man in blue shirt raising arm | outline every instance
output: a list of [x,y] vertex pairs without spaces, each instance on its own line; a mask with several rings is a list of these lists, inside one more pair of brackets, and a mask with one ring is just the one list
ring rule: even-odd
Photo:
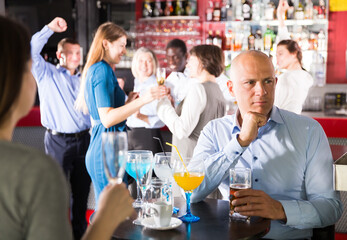
[[75,110],[74,105],[79,90],[80,82],[80,74],[77,69],[80,63],[80,45],[75,41],[71,39],[63,39],[58,43],[57,56],[60,62],[59,66],[55,66],[45,61],[40,54],[42,49],[50,37],[55,32],[63,32],[67,29],[67,25],[64,19],[57,17],[48,24],[39,32],[32,36],[31,43],[31,51],[33,63],[32,72],[37,82],[40,102],[41,121],[43,126],[47,128],[44,139],[45,149],[46,153],[50,155],[60,163],[71,185],[72,199],[72,225],[75,239],[81,238],[87,226],[85,216],[90,185],[90,178],[85,166],[85,155],[89,145],[90,137],[89,132],[90,124],[90,120],[89,116]]
[[[238,191],[235,195],[237,199],[232,202],[236,211],[243,215],[250,216],[257,216],[272,219],[270,232],[264,237],[271,239],[309,239],[312,235],[312,229],[334,224],[342,214],[342,205],[338,195],[333,189],[333,159],[327,138],[322,128],[315,120],[280,109],[273,105],[276,81],[273,64],[265,54],[257,51],[248,51],[240,54],[232,62],[231,73],[232,81],[228,81],[228,87],[231,94],[236,97],[238,105],[238,111],[233,115],[211,121],[206,125],[201,134],[193,155],[198,159],[204,159],[205,167],[205,177],[202,183],[192,194],[191,201],[196,202],[203,200],[206,196],[218,188],[225,199],[229,197],[229,169],[235,167],[247,167],[252,169],[252,189]],[[194,168],[194,161],[190,167]]]

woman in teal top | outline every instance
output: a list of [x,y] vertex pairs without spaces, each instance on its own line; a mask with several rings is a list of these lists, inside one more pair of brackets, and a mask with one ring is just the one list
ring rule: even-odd
[[125,94],[119,86],[117,80],[111,67],[120,62],[121,57],[126,53],[126,33],[122,28],[111,22],[107,22],[99,26],[89,51],[87,61],[82,74],[82,78],[80,90],[76,103],[77,109],[81,110],[85,113],[89,112],[92,119],[92,131],[90,144],[86,156],[86,166],[92,180],[94,188],[96,204],[98,203],[99,194],[108,183],[104,170],[102,159],[101,146],[101,136],[102,132],[111,131],[126,131],[125,120],[131,115],[137,111],[144,105],[156,99],[159,99],[167,94],[167,89],[162,86],[153,87],[144,95],[139,97],[137,93],[131,93],[125,103]]

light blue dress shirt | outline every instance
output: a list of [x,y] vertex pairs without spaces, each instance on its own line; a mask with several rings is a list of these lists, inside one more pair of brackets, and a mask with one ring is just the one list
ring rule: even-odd
[[[159,101],[155,100],[145,105],[140,109],[140,113],[148,116],[149,124],[146,122],[139,119],[133,115],[129,116],[126,123],[130,128],[138,128],[142,127],[151,129],[164,127],[166,125],[161,121],[157,115],[157,106],[158,102]],[[146,81],[141,83],[138,79],[134,79],[134,92],[139,92],[140,96],[144,95],[150,88],[157,85],[156,77],[152,74]]]
[[[342,214],[342,206],[338,194],[333,189],[333,159],[327,138],[319,123],[312,119],[273,107],[270,117],[266,125],[260,128],[256,139],[247,147],[241,147],[237,140],[237,136],[241,130],[235,114],[211,121],[206,125],[201,134],[194,152],[194,159],[203,159],[205,166],[205,177],[202,183],[192,194],[191,201],[196,202],[200,201],[218,187],[225,199],[229,197],[229,169],[238,166],[252,168],[252,188],[262,190],[271,197],[281,202],[287,217],[287,222],[272,221],[270,232],[264,237],[275,239],[302,239],[309,238],[312,234],[312,228],[320,227],[334,224]],[[194,169],[194,161],[190,167]]]
[[40,101],[41,124],[45,127],[63,133],[76,133],[90,128],[90,117],[75,109],[74,104],[79,91],[80,83],[80,73],[73,75],[66,69],[62,67],[57,67],[50,63],[46,62],[40,54],[44,46],[47,42],[49,38],[54,32],[46,26],[40,31],[33,35],[31,41],[31,53],[33,62],[32,71],[38,85],[38,90]]

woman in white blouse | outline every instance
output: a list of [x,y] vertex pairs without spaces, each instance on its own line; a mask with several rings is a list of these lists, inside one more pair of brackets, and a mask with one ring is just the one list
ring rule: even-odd
[[170,100],[166,97],[158,101],[157,112],[158,116],[166,125],[173,134],[173,144],[177,146],[182,156],[188,157],[192,157],[198,138],[202,129],[210,120],[224,116],[225,108],[225,100],[221,91],[215,79],[224,71],[224,56],[222,51],[219,47],[211,45],[201,45],[193,47],[190,51],[190,55],[187,66],[191,78],[197,79],[197,82],[189,85],[188,91],[184,99],[179,104],[176,109],[171,105]]
[[301,61],[302,61],[302,52],[297,42],[290,39],[290,36],[284,22],[285,11],[289,8],[288,4],[286,0],[280,0],[277,10],[277,15],[279,23],[278,35],[281,41],[277,45],[276,57],[277,59],[277,66],[285,72],[278,76],[275,94],[275,101],[274,103],[277,107],[300,114],[304,103],[308,93],[309,89],[313,84],[313,78],[307,71],[303,69]]
[[[166,125],[158,118],[156,109],[157,107],[157,100],[156,100],[143,106],[139,111],[127,118],[127,125],[130,129],[128,133],[129,150],[151,150],[153,153],[162,152],[159,142],[152,137],[156,137],[162,139],[160,128]],[[147,92],[152,87],[157,85],[155,73],[158,66],[158,62],[156,56],[153,51],[144,47],[140,47],[133,56],[132,66],[131,70],[135,78],[133,91],[138,92],[140,96]]]

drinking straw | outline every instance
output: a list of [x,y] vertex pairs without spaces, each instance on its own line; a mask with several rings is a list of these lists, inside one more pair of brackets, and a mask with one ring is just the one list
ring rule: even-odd
[[182,162],[185,169],[188,174],[189,174],[189,171],[188,171],[186,166],[177,148],[178,147],[170,143],[166,142],[166,144],[170,146],[175,148],[177,153],[178,153],[179,157]]
[[167,156],[167,155],[164,149],[160,138],[156,137],[152,137],[155,139],[159,141],[161,148],[165,156]]

